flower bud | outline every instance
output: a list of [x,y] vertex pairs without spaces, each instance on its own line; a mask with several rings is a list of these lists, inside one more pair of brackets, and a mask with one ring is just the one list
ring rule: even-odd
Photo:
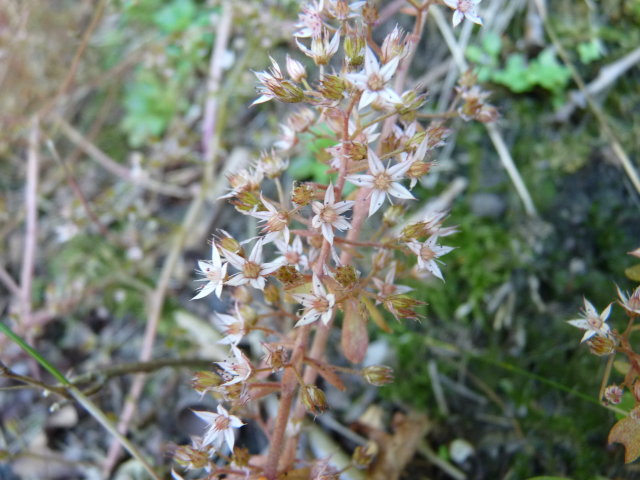
[[251,303],[253,301],[253,297],[250,291],[247,287],[241,286],[236,288],[233,292],[232,296],[235,301],[240,305],[247,304]]
[[498,110],[494,106],[490,105],[484,105],[477,114],[475,118],[479,121],[483,123],[489,123],[493,122],[497,120],[499,116]]
[[321,414],[328,409],[325,393],[314,385],[304,385],[301,391],[301,395],[303,403],[307,409],[315,415]]
[[209,452],[204,449],[197,449],[187,445],[177,447],[173,455],[173,460],[184,468],[200,469],[206,467],[209,463]]
[[232,459],[233,457],[233,463],[239,467],[246,467],[249,465],[249,461],[251,457],[250,453],[248,449],[243,447],[235,446],[233,452]]
[[617,385],[610,385],[604,389],[604,397],[607,401],[613,405],[619,404],[622,400],[622,395],[625,391]]
[[273,149],[269,152],[263,152],[260,157],[257,163],[257,168],[265,174],[268,178],[273,179],[282,175],[282,173],[289,167],[289,161],[281,158]]
[[408,42],[406,33],[396,25],[393,31],[386,36],[381,47],[381,61],[386,64],[395,57],[404,57],[407,52]]
[[249,302],[238,307],[238,312],[244,321],[247,326],[252,326],[256,324],[258,320],[259,316],[256,310],[251,307]]
[[[229,201],[238,211],[243,212],[249,212],[253,210],[257,207],[262,207],[262,203],[258,191],[244,191],[243,192],[239,192]],[[258,210],[265,210],[263,207]]]
[[315,119],[315,114],[311,109],[304,107],[290,115],[288,119],[288,123],[291,128],[296,132],[300,133],[306,131]]
[[383,365],[372,365],[364,368],[361,373],[363,377],[366,381],[372,385],[377,386],[381,386],[390,383],[394,382],[393,368]]
[[364,61],[364,56],[366,41],[364,35],[357,33],[351,33],[346,35],[344,41],[344,49],[346,60],[349,66],[354,69],[362,65]]
[[405,226],[401,233],[401,238],[404,240],[416,240],[422,237],[429,235],[429,225],[425,222],[418,222]]
[[417,111],[423,106],[427,97],[427,93],[419,94],[414,90],[410,90],[405,92],[401,95],[402,103],[397,106],[397,111],[403,122],[408,123],[415,121]]
[[368,148],[365,144],[358,142],[347,141],[342,144],[343,151],[345,156],[353,161],[357,161],[362,160],[367,158],[367,152]]
[[324,237],[321,235],[315,235],[312,237],[308,237],[307,239],[307,243],[308,241],[309,245],[316,249],[320,250],[322,247],[324,241]]
[[606,356],[615,352],[616,342],[614,338],[608,336],[606,337],[597,335],[589,339],[587,343],[589,347],[592,354],[599,356]]
[[339,100],[343,98],[343,93],[345,90],[347,85],[346,81],[342,78],[336,75],[325,75],[322,79],[318,90],[323,97],[328,100]]
[[407,177],[411,179],[418,179],[428,173],[431,168],[433,164],[432,162],[426,162],[419,160],[415,160],[411,165],[407,173]]
[[280,84],[280,88],[274,91],[272,90],[277,99],[285,103],[298,103],[304,101],[305,99],[304,91],[300,87],[293,83],[287,80],[283,80]]
[[348,2],[344,0],[337,0],[333,2],[329,9],[330,13],[334,16],[336,20],[341,21],[345,21],[349,18],[350,10]]
[[303,206],[309,205],[314,198],[315,191],[312,185],[306,183],[297,186],[293,189],[292,196],[292,200],[296,205]]
[[284,285],[286,289],[293,288],[304,283],[305,283],[304,277],[298,272],[294,266],[286,265],[279,268],[276,272],[275,277],[279,281]]
[[425,305],[425,303],[411,298],[411,297],[404,295],[394,295],[385,298],[384,303],[385,308],[398,319],[416,319],[420,317],[414,308]]
[[312,58],[316,65],[327,65],[338,49],[340,40],[340,30],[337,30],[332,37],[330,32],[325,28],[320,36],[316,37],[312,37],[310,48],[308,48],[296,40],[298,46],[304,54]]
[[383,222],[385,226],[391,227],[395,226],[401,219],[405,212],[405,206],[398,204],[394,204],[386,209],[383,214]]
[[302,79],[307,77],[307,74],[305,68],[302,63],[294,59],[287,55],[286,60],[286,68],[289,75],[295,82],[300,82]]
[[476,85],[478,80],[477,75],[470,69],[463,72],[458,81],[458,85],[464,90],[470,89]]
[[209,371],[197,371],[191,381],[191,385],[193,389],[200,393],[204,393],[213,389],[219,386],[223,382],[219,375],[213,372]]
[[344,265],[336,268],[335,278],[341,286],[347,289],[351,289],[357,283],[358,279],[358,275],[356,270],[354,266],[350,265]]
[[373,461],[378,454],[379,450],[378,444],[372,441],[368,441],[365,445],[361,445],[356,448],[353,453],[352,458],[352,462],[355,467],[360,469],[364,469],[368,467]]
[[362,7],[362,17],[364,21],[368,25],[373,26],[377,23],[379,16],[377,8],[372,3],[368,2]]
[[267,351],[267,353],[265,356],[265,362],[271,369],[274,372],[278,371],[282,369],[287,365],[288,361],[288,357],[286,349],[281,345],[276,346],[275,348],[270,346],[266,344],[262,344]]
[[399,149],[401,145],[401,142],[399,138],[392,134],[387,136],[381,140],[381,144],[380,151],[381,155],[386,155]]
[[426,130],[426,134],[428,139],[428,149],[432,149],[441,146],[445,144],[444,140],[451,134],[451,130],[446,127],[444,123],[440,121],[435,121],[437,122],[432,122]]

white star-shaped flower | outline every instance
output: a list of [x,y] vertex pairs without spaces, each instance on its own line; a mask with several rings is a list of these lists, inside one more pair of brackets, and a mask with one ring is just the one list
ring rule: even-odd
[[239,311],[238,304],[236,304],[236,316],[227,314],[215,313],[213,321],[215,326],[223,334],[223,338],[217,343],[237,345],[246,333],[246,328],[244,319]]
[[327,293],[318,276],[313,273],[312,280],[312,294],[294,294],[293,297],[305,307],[305,312],[301,318],[296,324],[296,327],[309,324],[314,322],[320,317],[325,325],[330,321],[335,303],[335,295]]
[[436,259],[452,251],[455,247],[437,245],[437,236],[432,236],[422,243],[413,241],[406,244],[413,253],[417,255],[418,265],[418,270],[428,271],[438,278],[444,281],[442,273],[437,263]]
[[279,210],[261,194],[260,196],[262,204],[268,209],[265,211],[252,211],[248,213],[249,215],[259,219],[264,223],[262,233],[264,233],[263,242],[268,243],[278,238],[284,238],[285,242],[289,243],[290,233],[288,226],[289,222],[289,216],[288,212]]
[[354,201],[345,201],[335,202],[335,193],[332,183],[327,188],[323,204],[316,201],[312,203],[312,208],[315,215],[312,219],[312,226],[315,228],[320,228],[325,239],[333,246],[334,234],[333,227],[341,231],[349,229],[350,225],[347,219],[340,215],[352,207]]
[[263,264],[262,259],[263,239],[258,239],[251,252],[248,259],[244,258],[233,252],[223,249],[222,250],[226,258],[231,265],[240,271],[231,277],[226,283],[227,285],[238,286],[248,284],[257,289],[264,290],[266,282],[266,276],[274,272],[282,266],[282,262],[278,261]]
[[593,305],[584,297],[584,308],[582,313],[583,317],[578,319],[569,320],[568,323],[580,329],[586,330],[580,342],[584,342],[597,335],[604,337],[608,337],[610,334],[610,327],[606,322],[610,314],[612,305],[613,304],[609,304],[600,315]]
[[317,65],[327,65],[338,49],[340,41],[340,29],[336,30],[333,36],[329,39],[331,33],[324,27],[320,36],[312,37],[310,48],[307,47],[296,39],[296,43],[299,49],[307,56],[312,58]]
[[253,369],[248,359],[236,345],[230,344],[234,358],[228,361],[216,362],[223,371],[223,376],[229,379],[219,387],[222,387],[232,385],[245,381],[253,374]]
[[464,18],[474,23],[481,25],[484,23],[478,15],[476,11],[476,5],[479,4],[481,0],[443,0],[447,6],[455,10],[452,19],[453,27],[457,26],[462,20]]
[[404,285],[395,285],[396,266],[397,268],[396,262],[392,262],[391,266],[386,275],[384,281],[374,277],[372,280],[379,291],[379,298],[376,303],[379,304],[380,300],[392,295],[399,295],[407,293],[413,290],[411,287]]
[[205,411],[192,411],[199,417],[206,422],[209,426],[203,440],[203,445],[211,445],[218,451],[225,442],[232,453],[234,447],[235,439],[233,428],[239,428],[245,424],[237,417],[231,414],[222,406],[218,404],[217,409],[218,413],[214,413]]
[[362,90],[362,95],[359,102],[358,108],[362,109],[377,100],[381,100],[384,104],[398,104],[402,103],[401,97],[394,91],[392,87],[387,85],[397,69],[400,58],[395,57],[381,67],[372,50],[368,46],[365,50],[365,57],[364,70],[360,72],[346,74],[346,78],[354,84],[358,89]]
[[382,205],[386,197],[392,196],[402,199],[416,199],[400,182],[404,177],[406,172],[411,166],[411,162],[405,161],[396,164],[392,166],[389,165],[385,168],[381,161],[377,156],[373,150],[369,149],[368,154],[368,161],[370,174],[356,174],[347,176],[346,180],[358,186],[371,189],[371,199],[369,212],[369,216],[373,215]]
[[640,316],[640,287],[636,288],[634,292],[629,296],[624,292],[616,285],[616,288],[620,299],[618,303],[624,308],[629,316]]
[[275,261],[281,261],[283,265],[286,264],[295,266],[297,270],[309,268],[309,261],[304,252],[302,241],[300,237],[296,236],[291,244],[286,243],[281,239],[276,239],[274,242],[278,250],[281,254],[281,256],[276,258]]
[[192,299],[200,299],[205,297],[215,291],[216,295],[220,298],[227,269],[227,264],[222,264],[221,258],[216,246],[213,242],[212,245],[212,258],[210,262],[206,261],[198,261],[199,273],[205,277],[197,281],[207,282]]

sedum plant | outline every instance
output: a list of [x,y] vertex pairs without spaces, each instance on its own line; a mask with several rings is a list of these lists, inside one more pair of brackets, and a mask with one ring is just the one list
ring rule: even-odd
[[[456,228],[444,226],[447,212],[423,211],[409,221],[407,213],[417,199],[414,188],[433,166],[434,152],[445,144],[451,119],[494,121],[496,113],[470,75],[463,75],[449,110],[422,123],[419,113],[428,98],[424,87],[405,88],[406,79],[431,6],[438,4],[452,8],[454,26],[464,19],[482,23],[475,8],[479,0],[408,1],[404,10],[415,17],[413,32],[405,32],[397,25],[378,43],[373,34],[380,15],[372,3],[320,0],[304,5],[293,35],[300,54],[280,63],[272,58],[269,70],[256,73],[259,95],[253,105],[275,101],[294,105],[272,150],[262,154],[252,167],[229,176],[230,190],[224,197],[241,214],[258,220],[260,228],[254,238],[242,239],[222,230],[212,240],[211,259],[198,262],[202,285],[193,299],[216,295],[229,310],[215,313],[215,322],[231,352],[229,360],[218,363],[215,372],[198,372],[193,383],[197,392],[212,394],[219,402],[216,412],[194,412],[209,425],[203,436],[176,450],[175,459],[183,469],[205,469],[207,478],[304,478],[336,478],[340,473],[325,459],[305,458],[297,447],[304,430],[305,415],[317,416],[330,407],[324,392],[317,385],[318,376],[338,389],[345,389],[341,375],[358,375],[376,387],[394,381],[390,366],[372,365],[362,368],[345,368],[332,364],[325,354],[332,330],[340,330],[342,355],[355,366],[362,363],[367,352],[369,319],[383,325],[385,311],[399,320],[419,318],[423,303],[413,297],[405,279],[443,278],[440,259],[453,249],[442,243]],[[325,166],[330,179],[328,185],[310,181],[289,185],[282,182],[289,165],[287,158],[310,137],[328,139],[331,146],[318,152],[315,160]],[[235,443],[235,432],[251,421],[263,429],[270,443],[264,455],[251,455]],[[359,447],[354,454],[354,467],[365,468],[374,460],[375,447]],[[254,331],[261,335],[262,353],[243,348],[243,339]],[[267,414],[259,405],[267,396],[279,397],[276,414]]]
[[[625,463],[633,462],[640,457],[640,354],[634,351],[631,339],[632,334],[639,328],[635,322],[640,316],[640,286],[630,293],[616,287],[618,295],[617,301],[627,318],[626,326],[620,330],[611,327],[608,322],[614,302],[609,303],[600,313],[590,301],[584,298],[584,306],[580,318],[569,320],[569,324],[585,331],[580,342],[586,344],[594,355],[608,358],[608,366],[603,377],[599,400],[622,416],[609,433],[608,443],[621,443],[625,448]],[[613,365],[624,376],[621,382],[608,384]],[[639,281],[640,264],[628,269],[626,273],[632,280]],[[628,253],[640,259],[640,248]],[[622,360],[615,361],[616,356],[623,356]],[[624,409],[618,408],[624,405]]]

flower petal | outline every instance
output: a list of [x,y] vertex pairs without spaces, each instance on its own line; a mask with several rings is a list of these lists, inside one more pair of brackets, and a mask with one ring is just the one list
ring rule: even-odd
[[381,207],[384,202],[385,198],[385,192],[378,190],[373,190],[371,194],[371,198],[369,212],[369,216],[371,216]]
[[407,189],[398,182],[392,182],[389,186],[388,193],[396,198],[407,199],[415,200],[416,198],[410,193],[408,189]]

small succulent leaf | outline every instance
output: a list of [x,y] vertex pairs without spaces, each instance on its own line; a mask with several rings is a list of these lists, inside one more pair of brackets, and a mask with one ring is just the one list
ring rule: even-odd
[[628,416],[619,421],[614,425],[609,434],[608,441],[609,444],[616,443],[621,443],[625,449],[625,463],[631,463],[640,457],[640,421]]
[[373,322],[382,330],[387,333],[391,333],[392,331],[391,327],[386,322],[383,315],[369,299],[364,296],[361,300],[365,306]]
[[367,317],[361,304],[356,299],[350,299],[345,302],[344,309],[344,318],[342,328],[342,340],[341,342],[343,353],[348,360],[353,363],[361,363],[364,359],[368,347],[369,341],[367,329]]
[[330,384],[336,388],[341,391],[345,391],[346,387],[340,378],[332,368],[326,364],[313,358],[309,358],[304,360],[309,364],[317,371],[320,376]]
[[636,265],[630,267],[626,269],[625,270],[625,275],[631,280],[636,282],[640,282],[640,264],[636,264]]

